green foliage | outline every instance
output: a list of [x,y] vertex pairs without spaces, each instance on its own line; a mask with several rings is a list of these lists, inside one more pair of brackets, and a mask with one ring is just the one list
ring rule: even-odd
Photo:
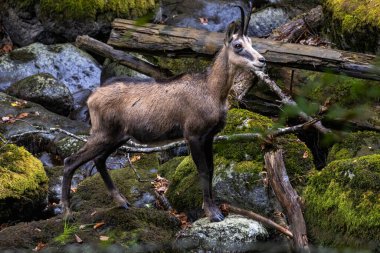
[[316,172],[309,178],[308,184],[303,194],[306,201],[306,209],[305,217],[312,237],[315,241],[325,245],[361,248],[371,247],[371,243],[375,243],[380,241],[380,155],[376,154],[357,158],[337,160],[332,162],[325,168],[322,171]]
[[53,239],[53,241],[62,245],[63,245],[69,242],[73,242],[74,240],[74,234],[78,231],[79,227],[78,225],[70,225],[66,220],[64,223],[64,228],[62,233]]
[[139,1],[135,0],[63,0],[59,1],[49,0],[40,0],[41,12],[44,16],[61,15],[65,18],[70,19],[94,19],[98,14],[103,13],[110,12],[115,13],[117,17],[131,18],[146,15],[150,11],[154,9],[155,5],[155,0],[143,0]]

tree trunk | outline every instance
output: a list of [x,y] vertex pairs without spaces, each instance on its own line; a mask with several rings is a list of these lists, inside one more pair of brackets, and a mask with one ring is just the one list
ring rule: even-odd
[[297,193],[293,188],[290,183],[289,178],[287,174],[282,154],[282,150],[267,152],[264,157],[265,161],[265,167],[267,171],[268,175],[269,182],[271,186],[274,191],[276,196],[284,210],[289,222],[290,230],[293,235],[293,241],[294,247],[297,252],[310,252],[308,244],[308,240],[306,232],[306,226],[299,201],[300,198]]
[[[115,19],[112,25],[113,28],[109,39],[108,44],[114,47],[124,49],[142,51],[145,53],[175,56],[200,54],[211,57],[222,47],[225,34],[189,28],[182,28],[148,23],[141,25],[136,25],[134,21],[121,19]],[[314,47],[296,44],[290,44],[271,40],[256,38],[251,38],[254,47],[266,58],[268,63],[280,66],[319,71],[326,71],[334,73],[343,73],[350,76],[366,79],[380,80],[380,69],[372,65],[376,56],[337,50]]]

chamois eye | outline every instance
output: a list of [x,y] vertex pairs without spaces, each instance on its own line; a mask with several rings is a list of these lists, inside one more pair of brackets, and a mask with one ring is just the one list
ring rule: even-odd
[[234,49],[239,50],[243,49],[242,48],[242,44],[238,43],[234,45]]

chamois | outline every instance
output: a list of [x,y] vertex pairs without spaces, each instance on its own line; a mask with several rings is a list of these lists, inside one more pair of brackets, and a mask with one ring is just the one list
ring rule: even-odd
[[88,161],[93,160],[113,200],[119,205],[127,209],[130,205],[125,197],[119,193],[107,171],[105,162],[108,156],[124,143],[131,139],[138,142],[151,144],[161,141],[183,138],[187,140],[191,154],[197,168],[203,193],[203,208],[210,221],[217,222],[225,218],[213,200],[212,193],[213,161],[213,137],[224,127],[227,110],[227,97],[235,76],[239,69],[243,68],[250,71],[261,70],[265,67],[265,58],[252,48],[251,41],[247,34],[250,12],[246,17],[242,7],[238,6],[241,13],[241,22],[240,27],[233,21],[229,26],[225,38],[224,45],[217,55],[211,67],[205,73],[185,74],[166,81],[134,81],[130,79],[116,78],[108,85],[96,89],[87,101],[92,125],[91,134],[86,144],[75,154],[65,159],[64,164],[64,173],[62,187],[62,202],[64,217],[68,218],[71,214],[69,206],[69,197],[72,177],[77,168]]

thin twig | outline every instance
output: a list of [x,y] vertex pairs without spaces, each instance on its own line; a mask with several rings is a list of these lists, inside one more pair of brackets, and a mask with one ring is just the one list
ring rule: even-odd
[[138,182],[150,182],[150,180],[142,179],[138,172],[137,171],[135,167],[132,163],[130,159],[130,154],[128,153],[126,157],[127,157],[127,160],[130,167],[131,167],[135,174],[138,180]]

